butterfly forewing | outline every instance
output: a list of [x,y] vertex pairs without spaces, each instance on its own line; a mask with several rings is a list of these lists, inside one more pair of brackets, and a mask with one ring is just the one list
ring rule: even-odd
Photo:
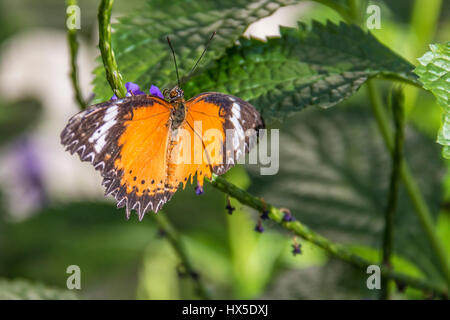
[[103,184],[106,188],[105,195],[113,195],[117,201],[119,207],[126,207],[128,217],[131,209],[135,209],[142,216],[144,211],[152,210],[156,211],[167,201],[170,196],[164,188],[166,160],[165,151],[169,128],[169,121],[171,106],[163,100],[152,96],[139,95],[95,105],[79,113],[70,119],[68,124],[61,134],[61,141],[72,154],[77,153],[82,161],[90,161],[104,178]]
[[212,164],[212,171],[216,174],[220,175],[224,173],[234,166],[239,159],[241,157],[252,148],[256,141],[260,129],[264,128],[264,123],[262,118],[253,106],[247,102],[235,96],[213,92],[207,92],[199,95],[189,100],[187,104],[188,112],[187,121],[192,123],[194,121],[201,121],[204,130],[213,127],[219,128],[223,135],[223,143],[222,158],[220,163],[215,163],[211,158]]

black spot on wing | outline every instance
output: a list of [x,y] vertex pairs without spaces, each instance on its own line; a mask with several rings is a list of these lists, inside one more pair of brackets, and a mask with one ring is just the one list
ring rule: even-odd
[[105,195],[112,195],[116,199],[118,208],[125,207],[127,219],[129,218],[132,210],[135,210],[140,220],[142,220],[145,214],[150,211],[157,212],[162,209],[163,205],[171,199],[176,190],[168,188],[160,190],[153,194],[149,194],[146,189],[142,194],[137,195],[137,190],[127,191],[126,185],[120,183],[120,179],[110,179],[104,178],[103,183],[106,189]]

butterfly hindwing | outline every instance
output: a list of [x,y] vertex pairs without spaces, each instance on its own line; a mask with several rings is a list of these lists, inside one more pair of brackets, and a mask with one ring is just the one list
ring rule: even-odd
[[[211,178],[212,173],[220,175],[224,173],[234,166],[238,159],[251,149],[257,138],[258,130],[264,127],[263,120],[253,106],[239,98],[229,95],[211,92],[201,94],[186,102],[186,117],[177,133],[175,145],[171,151],[171,161],[176,163],[170,171],[169,178],[169,184],[175,188],[182,182],[183,186],[196,175],[198,184],[202,187],[204,177]],[[186,147],[190,147],[189,153],[186,157]]]

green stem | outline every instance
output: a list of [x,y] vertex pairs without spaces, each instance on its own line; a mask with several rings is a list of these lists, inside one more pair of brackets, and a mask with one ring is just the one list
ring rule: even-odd
[[[75,95],[75,99],[82,110],[86,107],[86,103],[83,98],[81,92],[78,79],[77,62],[78,48],[79,46],[77,40],[77,28],[70,29],[68,28],[67,36],[70,52],[70,61],[71,69],[70,76]],[[67,6],[78,5],[76,0],[67,0]],[[65,18],[69,18],[68,14]]]
[[[253,208],[261,212],[267,212],[269,219],[277,223],[284,228],[294,233],[298,236],[312,243],[325,250],[329,254],[334,257],[347,262],[358,268],[366,270],[368,266],[376,264],[375,262],[371,262],[355,254],[343,246],[332,242],[320,235],[312,231],[306,226],[298,221],[287,222],[283,220],[284,214],[280,209],[273,206],[252,195],[246,191],[239,188],[229,182],[225,179],[214,174],[210,182],[214,187],[234,198],[243,204]],[[436,294],[446,298],[448,290],[442,285],[431,283],[427,281],[402,274],[381,266],[381,272],[382,276],[395,280],[399,283],[420,289],[430,293]]]
[[424,51],[426,51],[429,43],[433,40],[439,21],[439,17],[441,12],[442,0],[430,0],[426,1],[420,0],[415,0],[414,2],[410,24],[410,28],[409,41],[411,49],[410,53],[412,58],[422,55]]
[[[120,98],[126,96],[126,90],[116,62],[114,57],[114,53],[111,46],[111,33],[110,20],[113,0],[102,0],[100,5],[98,14],[99,30],[99,45],[108,81],[116,96]],[[195,282],[197,286],[198,295],[204,299],[211,299],[210,296],[199,275],[194,269],[192,264],[187,254],[180,237],[170,223],[167,217],[161,214],[154,215],[154,216],[161,229],[165,232],[170,243],[182,262],[186,270]]]
[[[442,244],[439,240],[435,232],[434,223],[431,213],[418,186],[411,173],[405,159],[401,160],[401,177],[409,196],[415,209],[416,214],[424,231],[430,242],[434,252],[438,259],[439,265],[447,283],[447,286],[450,287],[450,269],[444,248]],[[394,141],[387,114],[373,80],[368,80],[366,84],[370,101],[377,123],[389,152],[393,155],[394,149]]]
[[154,214],[153,216],[160,228],[164,233],[173,248],[180,259],[188,275],[192,278],[195,283],[197,288],[197,292],[200,298],[209,300],[211,298],[209,293],[205,286],[199,273],[195,271],[195,269],[187,253],[180,236],[176,231],[166,216],[162,214]]
[[[417,184],[413,177],[404,158],[401,162],[401,177],[407,191],[408,195],[412,202],[417,216],[427,236],[438,259],[440,267],[447,283],[447,288],[450,288],[450,266],[443,246],[434,232],[434,224],[431,213]],[[366,82],[368,90],[368,93],[372,108],[380,130],[389,151],[393,156],[394,148],[394,140],[389,123],[388,117],[376,87],[372,79],[370,79]],[[359,14],[356,8],[356,0],[348,0],[350,9],[348,13],[351,17],[354,23],[359,23]]]
[[[385,227],[383,239],[383,254],[382,263],[387,268],[391,268],[391,256],[393,252],[394,219],[397,206],[400,181],[400,173],[403,156],[404,132],[404,111],[403,104],[404,98],[402,90],[399,88],[393,90],[392,93],[391,103],[396,131],[395,132],[395,140],[394,151],[392,159],[392,170],[390,182],[390,186],[387,206],[385,212]],[[380,298],[384,300],[389,299],[389,279],[383,276],[381,286]]]
[[113,0],[102,0],[99,6],[98,13],[99,35],[99,45],[107,79],[114,93],[119,98],[125,97],[127,93],[123,82],[122,76],[119,71],[113,50],[111,44],[111,27],[110,22]]

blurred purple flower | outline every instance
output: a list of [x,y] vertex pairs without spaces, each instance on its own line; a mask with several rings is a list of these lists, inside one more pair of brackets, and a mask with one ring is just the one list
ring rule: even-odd
[[159,97],[162,99],[164,99],[164,97],[159,88],[153,85],[152,84],[149,91],[151,95]]
[[39,161],[38,153],[35,146],[30,139],[25,137],[19,140],[14,147],[14,157],[19,173],[20,184],[23,188],[24,196],[30,202],[32,207],[36,209],[41,207],[47,203],[48,198],[44,187],[42,170]]

